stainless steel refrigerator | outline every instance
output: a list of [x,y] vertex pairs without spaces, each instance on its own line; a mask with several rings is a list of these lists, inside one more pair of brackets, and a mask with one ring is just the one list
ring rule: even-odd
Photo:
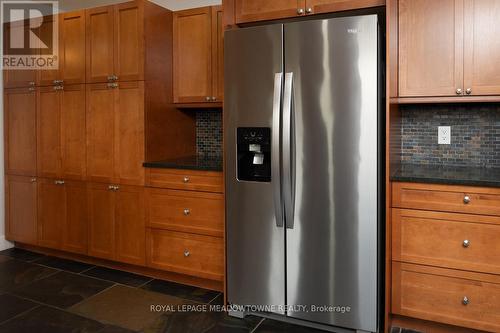
[[378,15],[362,15],[259,26],[228,31],[225,35],[225,98],[224,102],[227,271],[227,300],[234,306],[230,312],[234,315],[253,313],[308,325],[339,330],[346,329],[376,332],[380,324],[381,278],[381,240],[382,140],[382,46]]

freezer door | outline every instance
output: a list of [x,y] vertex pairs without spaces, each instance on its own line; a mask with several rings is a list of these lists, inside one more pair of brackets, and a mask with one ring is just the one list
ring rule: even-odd
[[[282,207],[280,195],[280,111],[282,94],[283,46],[283,26],[279,24],[269,26],[241,29],[225,32],[225,84],[224,117],[226,209],[227,277],[227,295],[229,303],[239,305],[259,305],[276,306],[285,304],[285,233],[281,213]],[[238,181],[237,176],[237,129],[262,127],[271,129],[271,182]],[[260,310],[278,313],[284,313],[278,308],[267,307]]]
[[[284,29],[285,47],[285,71],[287,80],[284,84],[283,176],[286,223],[287,305],[307,305],[309,312],[288,311],[288,316],[326,324],[374,332],[377,328],[377,184],[378,169],[377,148],[378,137],[377,124],[378,101],[377,82],[377,18],[375,15],[340,18],[286,24]],[[291,123],[291,132],[285,129]]]

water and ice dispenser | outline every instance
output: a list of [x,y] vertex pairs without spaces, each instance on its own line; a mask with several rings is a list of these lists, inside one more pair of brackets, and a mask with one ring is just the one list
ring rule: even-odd
[[271,182],[271,128],[253,127],[255,128],[237,128],[237,173],[238,180],[242,181]]

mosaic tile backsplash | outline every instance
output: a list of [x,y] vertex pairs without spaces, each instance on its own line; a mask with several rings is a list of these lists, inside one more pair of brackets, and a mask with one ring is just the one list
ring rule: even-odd
[[[419,105],[401,106],[402,114],[402,135],[401,158],[403,163],[457,165],[495,167],[500,167],[500,104],[469,104],[467,105]],[[438,145],[438,126],[451,126],[451,145]]]
[[197,154],[201,155],[221,157],[223,153],[222,147],[223,137],[222,112],[219,108],[215,110],[201,110],[196,112],[196,138]]

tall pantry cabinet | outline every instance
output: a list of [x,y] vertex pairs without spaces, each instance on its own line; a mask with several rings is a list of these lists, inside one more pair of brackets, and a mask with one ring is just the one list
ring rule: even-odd
[[[171,74],[172,12],[144,0],[138,0],[119,4],[61,14],[56,17],[48,17],[39,29],[39,34],[48,31],[47,26],[57,18],[59,26],[59,53],[60,65],[58,70],[16,71],[5,71],[4,107],[6,176],[6,237],[13,241],[139,265],[145,265],[144,169],[141,164],[149,158],[168,158],[166,148],[177,143],[168,136],[149,135],[147,129],[165,128],[175,115],[170,110],[172,82]],[[26,22],[17,22],[11,28],[20,30]]]

